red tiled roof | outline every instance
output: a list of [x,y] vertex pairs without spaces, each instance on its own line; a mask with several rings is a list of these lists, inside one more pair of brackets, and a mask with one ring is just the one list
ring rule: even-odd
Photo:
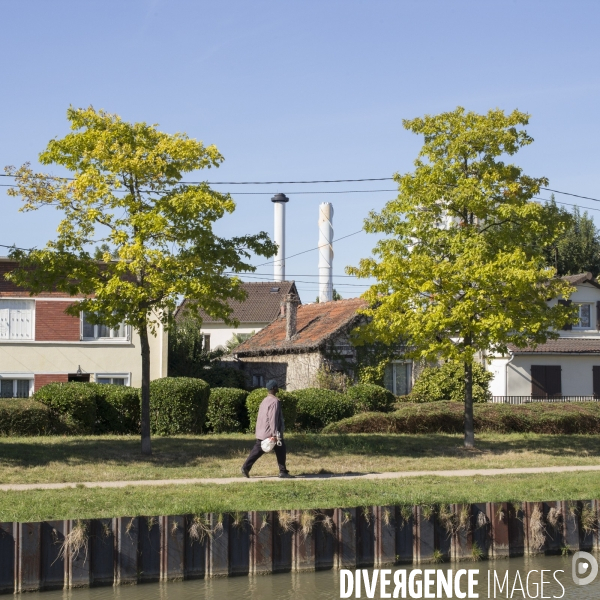
[[551,340],[536,347],[518,348],[509,344],[510,351],[515,354],[537,354],[554,353],[577,354],[600,354],[600,338],[595,339],[583,338],[572,338],[564,337],[556,340]]
[[[246,300],[242,302],[230,300],[229,305],[232,309],[231,317],[242,323],[271,323],[280,315],[282,303],[288,293],[298,294],[294,281],[285,281],[283,282],[243,282],[241,287],[247,294]],[[222,319],[215,318],[200,310],[203,323],[223,323]],[[187,300],[183,300],[175,315],[176,319],[181,317]]]
[[297,314],[297,333],[290,341],[286,340],[286,319],[281,317],[238,346],[235,351],[235,355],[242,356],[276,354],[295,352],[303,352],[317,349],[335,334],[348,330],[355,326],[361,318],[357,311],[367,306],[366,302],[361,297],[324,303],[316,303],[299,306]]

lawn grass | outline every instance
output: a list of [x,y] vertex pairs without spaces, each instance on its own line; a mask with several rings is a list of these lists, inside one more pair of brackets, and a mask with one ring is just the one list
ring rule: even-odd
[[38,490],[0,493],[0,521],[18,521],[22,522],[74,518],[91,518],[144,515],[149,516],[232,512],[236,511],[325,508],[381,505],[404,505],[450,503],[469,503],[493,501],[534,501],[594,499],[600,497],[600,473],[581,473],[570,473],[511,476],[442,478],[438,477],[422,477],[388,480],[342,480],[296,481],[292,480],[246,484],[166,486],[162,487],[130,487],[119,489],[80,488],[57,490]]
[[[464,449],[461,435],[453,434],[406,435],[400,434],[291,434],[286,437],[288,450],[288,467],[294,474],[337,473],[361,473],[393,471],[589,465],[600,464],[600,447],[597,436],[581,435],[503,434],[478,434],[476,450]],[[239,476],[239,468],[254,442],[253,435],[222,435],[158,437],[153,438],[153,455],[150,459],[141,455],[139,438],[135,436],[36,437],[0,438],[0,483],[39,483]],[[252,471],[253,475],[276,475],[275,457],[267,456],[259,460]]]

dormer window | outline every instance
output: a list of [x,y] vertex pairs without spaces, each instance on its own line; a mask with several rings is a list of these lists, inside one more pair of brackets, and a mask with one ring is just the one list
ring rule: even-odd
[[587,330],[592,328],[591,323],[591,316],[592,312],[591,308],[591,304],[586,303],[576,304],[578,311],[578,319],[573,325],[573,329],[585,329]]

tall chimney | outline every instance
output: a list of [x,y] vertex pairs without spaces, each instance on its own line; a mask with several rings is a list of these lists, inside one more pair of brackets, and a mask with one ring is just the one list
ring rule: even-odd
[[274,263],[274,281],[285,281],[285,205],[290,199],[282,193],[278,193],[271,199],[274,204],[274,240],[278,247],[277,253]]
[[285,298],[286,335],[286,340],[291,340],[297,331],[297,310],[299,302],[299,297],[295,294],[287,294]]
[[327,302],[333,300],[333,283],[332,272],[333,250],[332,244],[333,240],[333,229],[332,225],[333,213],[333,207],[331,203],[321,203],[319,207],[319,240],[318,244],[319,248],[319,261],[318,265],[319,271],[319,302]]

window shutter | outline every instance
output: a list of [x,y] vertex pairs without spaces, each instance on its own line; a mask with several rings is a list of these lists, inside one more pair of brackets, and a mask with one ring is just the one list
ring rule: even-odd
[[33,311],[29,310],[21,310],[21,319],[22,339],[33,339],[32,330],[32,323]]
[[[558,299],[558,303],[565,306],[571,306],[572,302],[571,300]],[[563,326],[562,330],[567,331],[573,330],[572,329],[572,323],[568,323]]]
[[546,396],[546,377],[545,366],[533,365],[531,367],[531,381],[532,389],[531,393],[532,397],[541,396]]
[[10,339],[21,339],[21,323],[20,316],[21,310],[10,310]]
[[596,397],[600,397],[600,366],[593,366],[593,395]]
[[546,391],[549,397],[562,396],[561,375],[561,366],[546,366]]
[[0,309],[0,339],[9,339],[9,309]]
[[10,311],[10,339],[32,339],[32,310],[27,310],[14,309]]

